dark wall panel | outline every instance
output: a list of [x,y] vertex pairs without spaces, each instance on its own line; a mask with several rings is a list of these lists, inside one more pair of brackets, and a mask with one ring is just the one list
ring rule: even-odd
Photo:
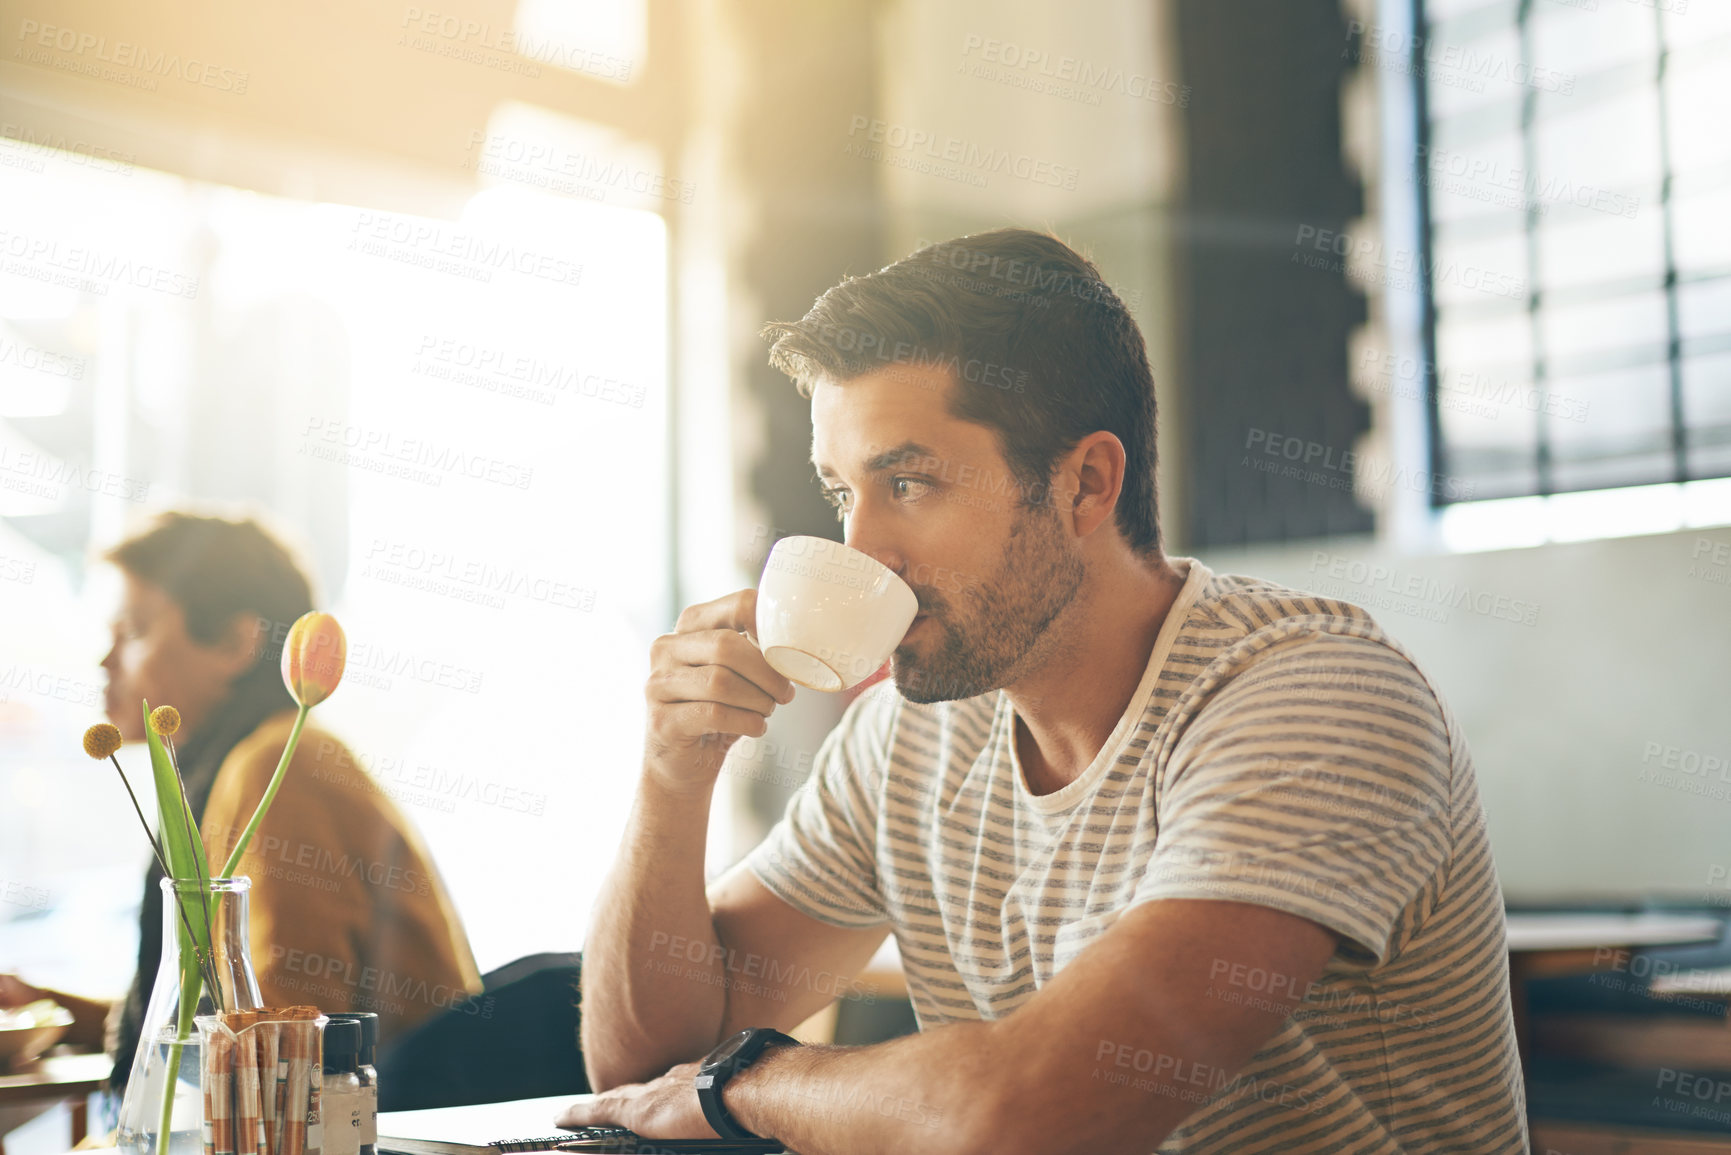
[[1185,113],[1187,179],[1179,291],[1188,443],[1182,542],[1188,547],[1251,543],[1367,531],[1373,518],[1353,497],[1351,454],[1358,436],[1370,427],[1368,407],[1350,394],[1347,337],[1365,317],[1364,297],[1347,279],[1343,259],[1319,239],[1342,228],[1362,210],[1362,188],[1344,166],[1341,143],[1341,86],[1357,55],[1337,0],[1179,0],[1178,43],[1191,98]]

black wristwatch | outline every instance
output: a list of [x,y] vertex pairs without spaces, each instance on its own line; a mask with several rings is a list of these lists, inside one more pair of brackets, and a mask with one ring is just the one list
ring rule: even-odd
[[707,1120],[719,1136],[725,1139],[756,1139],[761,1138],[742,1127],[728,1113],[722,1100],[722,1092],[728,1080],[756,1060],[765,1049],[772,1045],[800,1045],[798,1040],[771,1028],[752,1028],[740,1032],[723,1041],[700,1064],[695,1083],[700,1105]]

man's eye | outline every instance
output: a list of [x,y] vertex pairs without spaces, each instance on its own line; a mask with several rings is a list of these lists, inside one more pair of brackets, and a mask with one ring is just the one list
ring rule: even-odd
[[850,492],[840,488],[826,487],[820,491],[822,498],[837,511],[838,518],[846,517],[848,500],[851,496]]
[[922,495],[929,488],[929,484],[921,479],[909,477],[896,477],[891,480],[892,492],[899,498],[916,498]]

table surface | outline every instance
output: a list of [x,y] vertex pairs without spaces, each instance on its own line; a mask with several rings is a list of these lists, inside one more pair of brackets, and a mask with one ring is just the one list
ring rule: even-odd
[[[1534,911],[1530,912],[1509,912],[1506,916],[1508,949],[1512,952],[1680,944],[1717,941],[1723,934],[1724,919],[1708,915],[1662,912],[1617,913],[1613,912]],[[867,975],[882,976],[900,972],[901,966],[894,936],[884,942],[863,969]]]
[[1723,933],[1724,919],[1694,914],[1647,912],[1633,914],[1586,912],[1511,912],[1506,915],[1508,948],[1511,952],[1665,945],[1718,941]]
[[[1724,919],[1685,913],[1541,912],[1509,912],[1506,917],[1508,949],[1512,952],[1528,952],[1680,944],[1717,941],[1723,935]],[[75,1094],[81,1082],[93,1088],[111,1072],[112,1062],[100,1053],[49,1056],[19,1070],[0,1071],[0,1103],[35,1097],[49,1087]],[[881,979],[900,976],[900,959],[893,936],[887,939],[864,968],[864,976]],[[1726,968],[1722,981],[1731,987],[1731,968]]]
[[11,1104],[39,1100],[45,1097],[68,1097],[95,1090],[112,1072],[113,1060],[101,1053],[48,1055],[18,1068],[0,1069],[0,1104]]
[[1696,994],[1712,996],[1731,996],[1731,967],[1687,969],[1652,977],[1650,984],[1651,993],[1658,995],[1673,995]]

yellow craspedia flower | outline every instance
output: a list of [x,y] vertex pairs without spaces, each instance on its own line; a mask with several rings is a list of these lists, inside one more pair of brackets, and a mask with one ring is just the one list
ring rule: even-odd
[[154,709],[150,716],[151,727],[157,734],[167,737],[177,732],[181,724],[181,718],[177,709],[172,706],[164,705]]
[[123,741],[121,733],[116,726],[108,723],[102,723],[89,727],[85,732],[83,738],[83,748],[90,757],[97,760],[108,758],[121,748]]

